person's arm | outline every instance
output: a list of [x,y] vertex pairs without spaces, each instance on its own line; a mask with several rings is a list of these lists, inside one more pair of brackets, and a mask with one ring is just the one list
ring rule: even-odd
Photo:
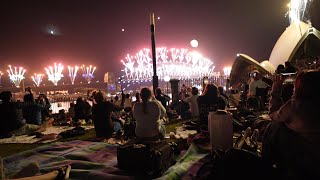
[[272,86],[271,95],[271,97],[269,101],[269,114],[271,114],[276,111],[280,109],[280,108],[283,104],[283,100],[281,96],[282,92],[282,88],[283,80],[282,80],[280,75],[278,76],[276,76],[274,82]]

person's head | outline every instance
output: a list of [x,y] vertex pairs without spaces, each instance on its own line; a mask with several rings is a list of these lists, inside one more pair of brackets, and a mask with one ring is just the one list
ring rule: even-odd
[[24,102],[35,102],[35,100],[32,94],[25,94],[23,100],[24,98]]
[[218,90],[220,94],[223,94],[224,92],[224,90],[222,86],[218,86]]
[[130,94],[128,93],[124,96],[128,99],[130,98]]
[[218,89],[216,85],[212,84],[207,84],[205,87],[203,94],[203,96],[217,97],[218,95]]
[[140,94],[142,101],[142,102],[146,102],[150,100],[152,95],[152,93],[150,89],[146,87],[144,88],[142,88]]
[[83,98],[82,97],[78,97],[76,101],[77,105],[78,103],[82,103],[83,102]]
[[74,101],[73,103],[72,101],[70,104],[70,107],[74,107],[75,105]]
[[119,97],[117,96],[115,96],[115,101],[118,101],[119,99]]
[[145,87],[146,88],[142,88],[140,93],[143,105],[143,112],[146,113],[147,113],[147,104],[150,99],[151,99],[152,95],[152,93],[150,89]]
[[3,91],[2,93],[1,91],[0,98],[1,99],[3,103],[10,102],[12,98],[12,93],[9,91]]
[[282,64],[280,64],[278,65],[276,70],[279,71],[280,69],[280,71],[285,69],[284,65]]
[[161,88],[159,87],[158,86],[155,90],[155,94],[158,96],[162,94]]
[[135,96],[136,97],[136,101],[139,102],[140,102],[141,97],[140,99],[140,93],[138,91]]
[[319,85],[320,79],[320,71],[316,70],[311,70],[313,71],[304,71],[300,72],[296,78],[294,85],[294,98],[298,100],[309,101],[313,101],[319,102],[320,98],[320,93],[319,95],[320,89],[320,83]]
[[198,92],[198,88],[194,87],[192,87],[191,91],[193,96],[194,95],[198,95],[199,91]]
[[100,91],[96,93],[95,92],[95,97],[94,95],[95,101],[99,103],[99,102],[103,102],[104,101],[104,97],[102,92]]

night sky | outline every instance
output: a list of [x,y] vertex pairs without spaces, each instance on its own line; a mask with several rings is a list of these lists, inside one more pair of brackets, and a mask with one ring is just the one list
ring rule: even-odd
[[[143,48],[151,48],[149,21],[149,13],[154,12],[156,17],[160,16],[160,20],[156,20],[156,47],[161,46],[192,49],[189,42],[196,38],[199,42],[199,46],[196,50],[214,61],[214,65],[219,69],[226,65],[231,65],[237,53],[244,53],[258,60],[269,59],[273,47],[279,37],[289,24],[288,17],[285,17],[289,0],[156,0],[52,0],[27,1],[17,0],[6,0],[0,2],[0,71],[5,72],[8,64],[24,66],[27,70],[26,80],[34,73],[39,72],[45,73],[44,68],[54,62],[62,62],[65,66],[70,65],[91,64],[97,66],[96,78],[102,80],[104,72],[111,71],[118,74],[122,68],[120,60],[124,58],[127,53],[132,54]],[[307,14],[315,28],[320,29],[320,13],[316,10],[320,8],[320,0],[314,0]],[[67,73],[66,67],[63,74]]]

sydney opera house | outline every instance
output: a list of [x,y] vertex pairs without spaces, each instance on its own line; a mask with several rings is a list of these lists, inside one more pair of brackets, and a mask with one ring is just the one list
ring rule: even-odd
[[269,60],[258,61],[245,54],[238,54],[232,67],[230,78],[230,87],[237,87],[237,85],[244,83],[248,80],[247,76],[250,71],[255,70],[259,70],[263,75],[267,76],[273,74],[276,68],[279,64],[283,64],[287,61],[289,61],[300,69],[308,68],[311,64],[319,62],[320,52],[320,32],[309,24],[303,22],[292,24],[285,30],[277,41],[271,53]]

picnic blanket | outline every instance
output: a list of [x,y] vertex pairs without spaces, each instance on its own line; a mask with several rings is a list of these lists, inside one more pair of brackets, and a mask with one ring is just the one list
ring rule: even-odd
[[[17,136],[13,137],[0,139],[0,144],[15,143],[23,143],[27,144],[40,143],[47,143],[52,142],[58,140],[56,139],[42,141],[42,139],[41,138],[37,138],[35,135],[31,136],[27,135],[20,135],[22,136]],[[53,126],[46,128],[47,129],[43,132],[40,133],[47,135],[48,134],[54,134],[52,133],[58,134],[60,133],[74,128],[75,127],[65,126]],[[94,126],[81,126],[86,130],[88,130],[94,128]]]
[[[118,145],[113,145],[103,142],[95,142],[75,140],[76,141],[64,142],[58,142],[46,145],[27,151],[3,158],[5,175],[7,176],[18,172],[32,162],[37,162],[40,168],[40,172],[43,173],[62,167],[66,165],[71,165],[70,179],[135,179],[132,175],[122,170],[117,167],[117,160],[116,149]],[[183,176],[193,174],[188,171],[194,171],[199,167],[198,160],[204,157],[208,153],[202,153],[192,144],[187,151],[177,159],[177,163],[173,166],[161,177],[158,179],[179,179]]]

